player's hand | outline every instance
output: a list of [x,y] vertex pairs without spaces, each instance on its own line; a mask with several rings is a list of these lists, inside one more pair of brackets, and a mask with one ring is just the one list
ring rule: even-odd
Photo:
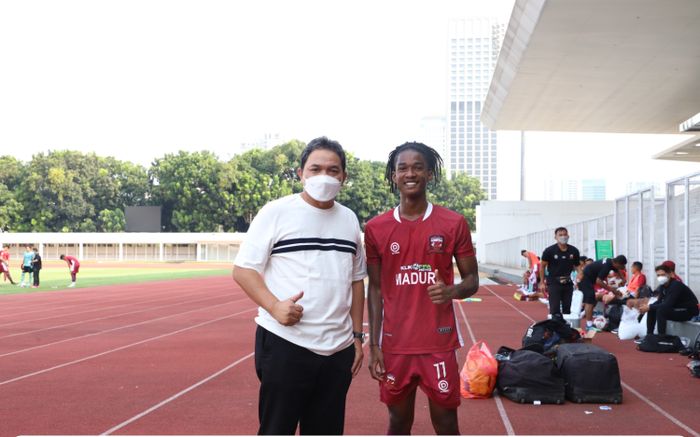
[[538,290],[543,293],[545,293],[546,289],[546,285],[545,285],[544,281],[541,281],[538,286]]
[[451,301],[454,297],[454,287],[446,285],[442,278],[438,269],[435,269],[435,284],[430,285],[427,289],[429,297],[434,304],[443,304]]
[[281,324],[285,326],[291,326],[299,322],[303,315],[303,307],[297,303],[303,296],[305,292],[301,291],[299,293],[285,300],[275,302],[270,310],[270,314]]
[[362,341],[359,339],[355,339],[354,342],[355,355],[353,363],[351,368],[353,377],[357,376],[361,368],[364,356]]
[[372,378],[378,381],[383,382],[385,379],[385,368],[384,363],[383,354],[381,350],[378,345],[373,345],[375,346],[370,346],[369,369]]

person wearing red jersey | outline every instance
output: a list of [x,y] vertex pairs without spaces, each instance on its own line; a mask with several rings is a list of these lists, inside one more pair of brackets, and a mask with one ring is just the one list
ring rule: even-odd
[[0,272],[5,278],[5,280],[10,280],[10,284],[14,285],[17,283],[16,282],[12,280],[12,276],[10,273],[10,265],[4,258],[0,257]]
[[[431,421],[437,434],[459,434],[457,411],[460,401],[459,376],[455,350],[463,345],[456,320],[453,300],[475,295],[479,284],[477,264],[469,228],[464,216],[427,201],[427,185],[439,181],[443,161],[435,150],[421,143],[405,143],[390,153],[385,175],[392,192],[400,191],[400,203],[396,208],[372,219],[366,225],[365,240],[369,281],[368,302],[370,333],[370,352],[369,369],[372,377],[380,383],[380,400],[387,405],[389,413],[388,434],[410,434],[414,417],[416,389],[419,385],[429,398]],[[456,261],[462,281],[454,285],[453,257]]]
[[11,277],[9,267],[9,262],[10,256],[9,247],[7,248],[3,247],[0,251],[0,264],[1,262],[0,269],[3,274],[3,280],[6,282],[9,278],[11,284],[15,284]]
[[80,263],[77,258],[73,257],[73,256],[61,254],[59,259],[66,261],[68,265],[71,274],[71,278],[72,282],[67,286],[72,289],[76,284],[77,275],[78,271],[79,273]]

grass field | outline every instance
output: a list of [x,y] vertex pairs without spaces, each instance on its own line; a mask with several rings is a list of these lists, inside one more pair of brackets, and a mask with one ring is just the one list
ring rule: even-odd
[[[80,288],[119,284],[135,283],[164,280],[230,275],[232,268],[219,265],[210,266],[204,265],[184,264],[176,266],[156,263],[146,265],[129,265],[131,264],[103,266],[96,264],[81,265],[77,278],[76,288]],[[50,265],[41,270],[39,288],[21,287],[5,282],[0,277],[0,294],[28,293],[66,289],[71,282],[68,268],[62,265]],[[11,269],[13,279],[18,285],[21,277],[20,269]],[[28,277],[24,280],[28,282]]]

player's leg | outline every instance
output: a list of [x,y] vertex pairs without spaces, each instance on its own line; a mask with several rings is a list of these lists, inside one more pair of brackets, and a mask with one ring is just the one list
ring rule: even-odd
[[562,314],[570,314],[571,307],[573,294],[573,283],[562,285],[561,303],[562,301]]
[[585,312],[584,318],[586,324],[585,328],[588,329],[592,326],[593,313],[593,309],[596,303],[594,284],[591,280],[584,276],[582,280],[579,285],[579,288],[583,295],[584,312]]
[[387,435],[410,435],[412,426],[414,421],[415,402],[416,392],[416,386],[413,386],[410,392],[405,395],[403,399],[392,405],[388,405],[389,417],[389,426],[387,431]]
[[548,283],[549,293],[549,311],[553,318],[561,318],[562,288],[561,284],[556,282]]
[[302,412],[299,425],[300,435],[342,435],[344,431],[344,425],[346,401],[346,396],[352,380],[352,364],[354,360],[355,352],[354,344],[328,357],[319,357],[320,364],[314,389],[305,408]]
[[421,366],[420,383],[421,389],[428,395],[432,424],[437,435],[459,435],[459,429],[457,415],[457,409],[460,404],[460,384],[458,364],[455,351],[437,353],[421,355],[422,362]]
[[389,422],[387,434],[392,435],[406,435],[410,434],[414,419],[415,398],[419,372],[415,359],[416,355],[395,354],[383,351],[386,375],[385,380],[380,383],[380,400],[388,406]]
[[429,399],[429,405],[431,420],[435,431],[437,435],[459,435],[458,417],[456,408],[446,408],[439,405],[431,399]]

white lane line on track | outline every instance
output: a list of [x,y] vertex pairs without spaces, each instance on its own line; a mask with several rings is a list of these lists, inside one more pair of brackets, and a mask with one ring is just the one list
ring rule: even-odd
[[71,341],[99,335],[120,330],[151,323],[199,311],[206,310],[242,301],[250,300],[247,298],[243,298],[238,300],[237,300],[190,310],[183,312],[157,318],[134,323],[87,334],[60,340],[53,342],[35,346],[2,354],[0,354],[0,358],[30,351]]
[[622,382],[623,387],[634,394],[639,398],[665,417],[672,422],[686,431],[694,437],[700,437],[700,433],[697,432],[664,410],[659,406],[644,396],[635,389],[630,386],[624,382]]
[[[513,427],[510,421],[502,401],[498,393],[494,392],[493,396],[497,406],[498,411],[504,426],[508,435],[515,435]],[[465,324],[466,326],[473,344],[477,342],[470,324],[461,304],[460,302],[457,306],[458,306]]]
[[[82,308],[80,309],[88,308],[95,305],[100,305],[124,302],[133,302],[134,296],[139,296],[143,294],[136,290],[119,291],[120,294],[99,292],[99,294],[93,289],[85,289],[85,291],[89,291],[94,294],[89,296],[82,295],[58,296],[52,293],[58,292],[47,292],[33,293],[25,296],[30,296],[44,299],[44,301],[39,303],[35,302],[23,301],[24,305],[15,309],[26,309],[28,304],[47,304],[38,309],[35,305],[32,310],[19,312],[13,311],[6,313],[0,314],[0,319],[4,318],[43,312],[55,312],[56,310]],[[149,297],[175,296],[180,292],[187,292],[188,290],[185,286],[178,286],[166,290],[162,290],[162,293],[149,293]],[[56,305],[57,300],[68,305],[57,307]],[[95,297],[86,302],[84,297]],[[77,290],[73,293],[76,293],[83,290]],[[1,309],[5,310],[4,305]]]
[[253,356],[255,354],[252,352],[216,372],[215,373],[166,399],[142,412],[111,428],[99,435],[109,435],[149,414],[154,411],[171,402],[200,386],[215,378]]
[[0,381],[0,386],[8,384],[42,374],[65,367],[75,364],[83,362],[106,355],[156,340],[167,337],[223,320],[248,312],[259,309],[256,305],[255,307],[229,315],[221,317],[184,328],[154,337],[143,340],[82,358],[37,371],[7,380],[3,381]]
[[[107,309],[113,309],[128,306],[132,306],[144,303],[156,302],[165,299],[169,299],[173,297],[173,295],[166,292],[161,295],[159,293],[157,299],[149,299],[142,301],[133,301],[133,297],[129,297],[122,300],[127,303],[110,306],[99,306],[101,305],[113,303],[111,302],[102,302],[98,300],[94,301],[95,308],[78,311],[70,313],[65,313],[55,314],[56,310],[60,310],[68,308],[75,308],[75,306],[69,306],[54,308],[50,310],[54,313],[54,315],[47,317],[32,319],[25,319],[8,323],[0,324],[0,327],[6,327],[24,323],[47,320],[54,319],[62,317],[99,311]],[[25,314],[27,313],[18,313],[15,315]]]
[[[146,312],[151,310],[162,309],[174,306],[214,299],[225,297],[223,296],[216,296],[214,297],[208,297],[179,302],[176,303],[151,307],[134,311],[126,312],[113,315],[90,319],[85,319],[80,321],[59,325],[52,326],[34,330],[16,333],[0,337],[2,339],[25,335],[71,326],[73,326],[85,323],[106,320],[112,318],[141,313]],[[140,305],[147,302],[141,302],[134,305]],[[202,293],[205,295],[209,293]]]
[[[206,378],[179,392],[167,399],[155,405],[110,429],[102,433],[101,435],[108,435],[134,422],[160,408],[194,389],[219,376],[228,370],[254,355],[254,353],[250,353],[249,355],[243,357],[235,362],[220,370]],[[363,350],[369,343],[368,337],[363,343]]]
[[[623,381],[621,381],[622,386],[654,409],[673,423],[687,431],[695,437],[700,437],[700,434],[679,420],[649,399],[644,396],[638,391]],[[502,300],[519,312],[532,322],[536,321],[516,308],[488,287],[484,287],[495,296]]]

